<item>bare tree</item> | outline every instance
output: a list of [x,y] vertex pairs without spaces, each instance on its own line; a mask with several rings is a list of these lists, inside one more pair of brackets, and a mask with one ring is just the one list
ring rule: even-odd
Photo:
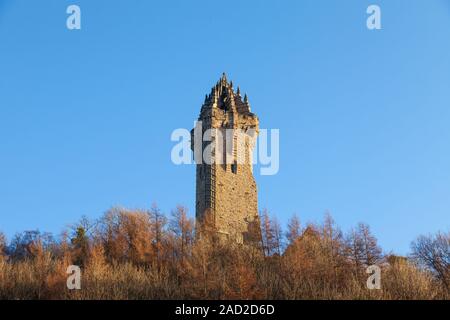
[[36,229],[31,231],[24,231],[26,232],[16,234],[12,240],[8,250],[10,257],[16,260],[21,260],[27,258],[33,257],[35,254],[36,248],[41,247],[43,251],[49,249],[56,243],[51,233],[42,233]]
[[269,213],[267,209],[264,209],[261,216],[261,228],[262,240],[264,253],[267,257],[268,256],[272,255],[276,246],[275,234],[273,227],[272,222],[270,218]]
[[379,263],[382,259],[382,249],[378,246],[377,239],[371,234],[369,226],[363,223],[359,223],[356,230],[352,229],[349,234],[346,238],[346,249],[347,255],[357,268],[361,266],[368,266],[373,265]]
[[261,216],[261,234],[263,249],[265,256],[270,256],[276,254],[281,255],[284,248],[283,239],[283,234],[282,229],[276,218],[271,218],[267,209],[264,209]]
[[324,248],[324,252],[328,259],[331,269],[332,267],[336,276],[337,268],[343,265],[342,260],[343,252],[345,251],[344,238],[342,232],[335,222],[331,215],[327,211],[325,218],[322,228],[321,232],[322,236],[322,241]]
[[288,226],[287,227],[288,229],[286,233],[286,237],[288,242],[288,244],[292,244],[301,234],[301,226],[300,221],[297,215],[295,213],[290,219],[288,222]]
[[359,270],[362,264],[363,258],[363,246],[362,241],[357,231],[358,230],[356,230],[352,228],[348,234],[347,234],[345,239],[346,247],[346,254],[349,259],[353,264],[356,270]]
[[0,233],[0,256],[2,256],[6,253],[6,249],[7,245],[6,237],[1,231]]
[[86,216],[84,215],[83,215],[80,220],[76,223],[68,227],[71,229],[73,235],[76,235],[79,229],[83,229],[87,237],[92,237],[94,233],[97,226],[98,222],[97,220],[92,220]]
[[161,255],[163,240],[165,233],[165,228],[167,223],[167,219],[166,217],[157,206],[158,205],[154,204],[153,205],[148,214],[149,216],[154,238],[153,239],[153,246],[155,251],[158,264],[159,265],[161,259]]
[[277,219],[275,218],[274,217],[271,221],[271,226],[273,233],[273,249],[274,253],[279,255],[280,256],[281,256],[283,248],[284,248],[283,240],[283,236],[282,229]]
[[382,254],[382,249],[378,245],[376,237],[371,233],[369,225],[360,223],[358,227],[361,238],[363,242],[363,256],[364,260],[363,261],[366,266],[374,265],[375,264],[380,263],[383,257]]
[[435,235],[421,236],[411,244],[412,252],[412,257],[423,267],[433,272],[448,290],[450,287],[450,232],[444,233],[439,232]]
[[188,218],[187,213],[187,208],[179,205],[176,210],[172,211],[172,218],[169,224],[170,229],[174,234],[179,241],[180,254],[183,258],[186,251],[190,246],[194,238],[193,227],[194,227],[194,223],[192,219]]

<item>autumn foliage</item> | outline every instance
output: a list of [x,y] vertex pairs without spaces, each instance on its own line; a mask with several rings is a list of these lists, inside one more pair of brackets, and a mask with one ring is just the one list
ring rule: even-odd
[[[83,218],[55,239],[51,234],[30,231],[19,234],[9,241],[0,233],[0,299],[449,299],[450,233],[419,237],[412,245],[411,257],[401,257],[383,253],[368,225],[360,224],[348,233],[343,233],[330,216],[326,215],[322,224],[302,226],[298,217],[292,216],[284,232],[278,222],[265,209],[261,214],[261,240],[252,245],[242,245],[209,237],[196,237],[193,220],[188,217],[186,208],[179,206],[166,217],[155,205],[149,210],[130,210],[114,208],[105,213],[102,218],[95,221]],[[69,290],[66,285],[68,265],[79,265],[82,271],[82,290]],[[371,265],[377,265],[382,269],[380,290],[368,290],[366,268]]]

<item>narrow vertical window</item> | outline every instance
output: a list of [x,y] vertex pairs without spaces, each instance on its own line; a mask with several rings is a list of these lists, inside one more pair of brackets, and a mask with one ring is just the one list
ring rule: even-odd
[[231,169],[232,173],[237,174],[237,163],[236,161],[231,165]]

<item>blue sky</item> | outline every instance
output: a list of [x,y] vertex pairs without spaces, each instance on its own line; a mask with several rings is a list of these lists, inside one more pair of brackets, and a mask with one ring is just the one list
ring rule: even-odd
[[[34,229],[57,232],[83,215],[95,218],[114,205],[136,208],[150,207],[154,201],[167,213],[179,203],[188,206],[193,216],[195,189],[195,166],[174,166],[170,159],[172,131],[177,128],[191,128],[206,94],[224,71],[249,95],[253,110],[260,118],[261,128],[280,128],[280,172],[274,176],[257,176],[260,208],[268,208],[283,224],[295,211],[303,222],[318,222],[328,210],[345,231],[360,221],[370,224],[384,250],[407,254],[411,240],[420,234],[449,229],[450,222],[450,3],[444,0],[332,1],[319,0],[297,1],[174,1],[0,0],[0,228],[10,236],[19,231]],[[69,31],[66,27],[66,7],[71,4],[80,5],[82,13],[82,31]],[[369,31],[366,27],[366,8],[375,2],[382,10],[382,31]]]

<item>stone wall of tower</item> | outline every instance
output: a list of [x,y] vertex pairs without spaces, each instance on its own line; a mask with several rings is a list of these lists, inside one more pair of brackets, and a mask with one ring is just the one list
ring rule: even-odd
[[[206,221],[211,224],[214,231],[219,237],[236,241],[240,243],[254,242],[259,236],[259,226],[257,192],[257,188],[252,169],[252,153],[258,129],[258,118],[250,110],[247,98],[242,101],[239,91],[235,94],[231,84],[227,82],[224,76],[213,89],[211,95],[206,97],[199,119],[202,123],[203,133],[207,130],[213,128],[219,130],[221,134],[216,134],[212,142],[215,147],[215,151],[212,155],[215,160],[211,165],[204,163],[197,165],[196,177],[197,181],[196,190],[196,216],[198,224],[202,224]],[[225,150],[228,150],[228,162],[225,156]]]

